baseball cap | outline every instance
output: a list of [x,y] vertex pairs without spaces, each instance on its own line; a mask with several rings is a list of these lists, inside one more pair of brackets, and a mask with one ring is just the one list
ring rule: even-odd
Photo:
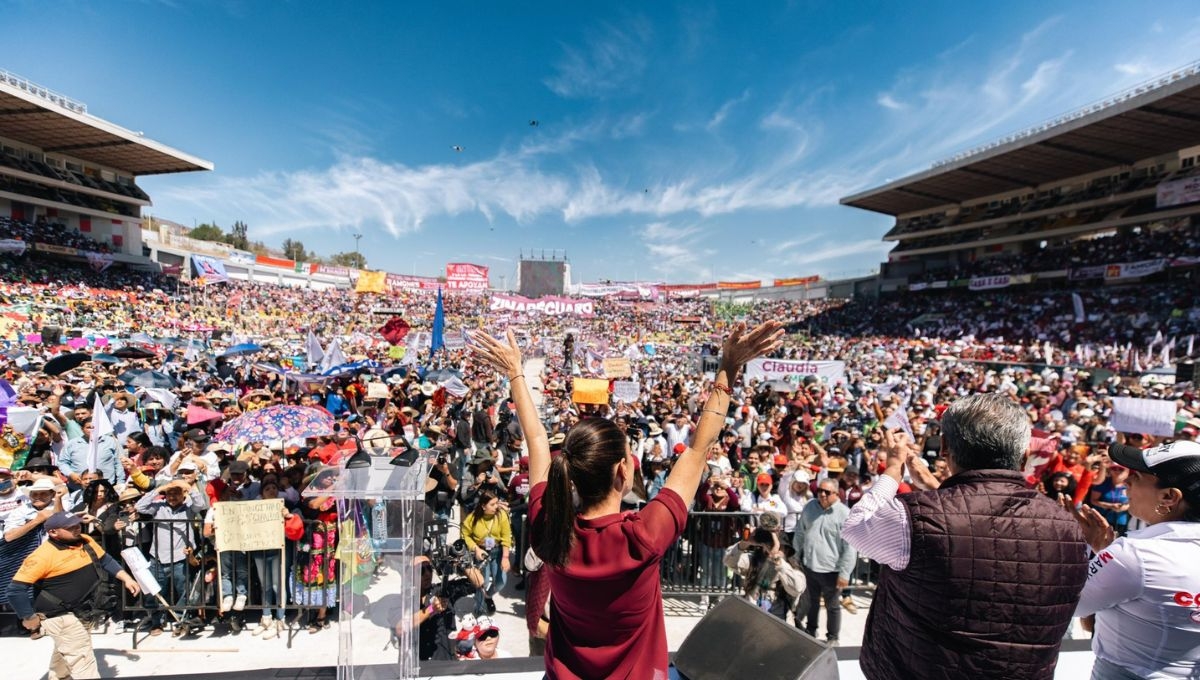
[[236,460],[229,464],[228,471],[231,474],[247,474],[249,471],[249,467],[248,463],[242,460]]
[[681,443],[676,443],[673,448],[673,453],[676,455],[681,455],[687,448],[685,444]]
[[81,517],[68,512],[62,511],[54,514],[45,521],[44,526],[45,530],[63,529],[81,525]]
[[786,467],[790,462],[787,456],[783,454],[775,454],[773,462],[775,467]]
[[773,483],[773,479],[771,475],[767,473],[760,473],[756,479],[756,484],[769,484]]
[[1163,444],[1143,450],[1132,446],[1116,444],[1109,446],[1109,455],[1113,462],[1137,471],[1151,474],[1170,487],[1180,489],[1189,503],[1200,502],[1200,443],[1183,440]]

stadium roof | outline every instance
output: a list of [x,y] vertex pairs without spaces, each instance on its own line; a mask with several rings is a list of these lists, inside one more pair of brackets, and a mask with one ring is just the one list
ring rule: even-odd
[[48,153],[60,153],[138,176],[214,169],[212,163],[146,138],[142,135],[88,114],[85,107],[47,91],[8,73],[0,72],[0,135],[38,147]]
[[1200,143],[1200,61],[1165,76],[979,148],[964,152],[929,169],[841,200],[842,204],[895,216],[1037,186],[1140,161]]

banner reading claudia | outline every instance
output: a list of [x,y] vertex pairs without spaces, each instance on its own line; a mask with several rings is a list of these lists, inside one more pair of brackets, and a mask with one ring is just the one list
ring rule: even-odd
[[474,290],[478,291],[485,290],[489,287],[488,272],[488,267],[484,266],[466,263],[447,263],[446,268],[447,290]]
[[746,364],[745,375],[746,380],[757,379],[766,381],[779,380],[784,380],[795,377],[816,376],[832,385],[845,382],[845,362],[837,361],[811,361],[768,359],[755,359]]
[[585,317],[591,317],[594,313],[594,302],[590,300],[583,300],[560,297],[545,297],[537,299],[528,298],[521,296],[493,295],[491,300],[490,311],[537,312],[553,316],[570,315]]

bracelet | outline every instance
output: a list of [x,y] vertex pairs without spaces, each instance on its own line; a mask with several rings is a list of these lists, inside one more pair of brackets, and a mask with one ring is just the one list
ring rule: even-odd
[[515,380],[519,378],[523,378],[526,377],[522,374],[517,374],[516,376],[510,377],[508,379],[510,383]]
[[727,395],[732,396],[732,392],[731,388],[727,385],[723,385],[714,381],[713,386],[716,390],[723,392]]
[[725,418],[727,414],[711,409],[704,408],[700,410],[703,412],[711,413],[719,416]]

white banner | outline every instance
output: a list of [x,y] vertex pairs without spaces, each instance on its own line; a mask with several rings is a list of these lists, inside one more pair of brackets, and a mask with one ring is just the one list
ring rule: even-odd
[[969,289],[973,291],[995,289],[1008,287],[1012,283],[1010,275],[993,275],[995,276],[973,277],[969,283]]
[[1158,273],[1164,270],[1167,263],[1167,259],[1153,259],[1127,263],[1112,264],[1107,266],[1105,273],[1105,279],[1121,279],[1142,277]]
[[1160,208],[1200,201],[1200,175],[1187,178],[1158,184],[1156,195],[1156,207]]
[[745,373],[745,380],[757,379],[762,380],[783,380],[793,377],[815,376],[831,384],[845,383],[845,362],[839,361],[810,361],[767,359],[760,359],[751,360],[746,366]]
[[1176,414],[1176,402],[1163,400],[1132,398],[1113,398],[1113,412],[1110,423],[1113,430],[1123,433],[1138,433],[1169,437],[1174,436],[1174,429]]
[[9,253],[13,253],[19,255],[23,254],[27,248],[27,244],[23,241],[16,239],[0,239],[0,252]]
[[628,404],[638,401],[640,394],[640,387],[638,382],[619,380],[613,382],[613,390],[612,395],[615,402],[622,402]]
[[547,297],[536,299],[525,298],[521,296],[493,295],[490,307],[492,311],[538,312],[553,316],[564,315],[572,315],[588,317],[594,315],[594,302],[590,300],[579,300],[562,297]]

